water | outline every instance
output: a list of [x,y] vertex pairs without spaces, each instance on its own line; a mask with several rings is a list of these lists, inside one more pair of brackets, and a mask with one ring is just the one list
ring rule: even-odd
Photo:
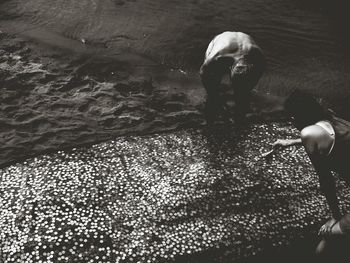
[[[0,163],[49,150],[105,140],[124,134],[156,132],[203,124],[202,113],[205,93],[198,76],[198,70],[203,60],[203,55],[210,40],[217,34],[227,30],[246,32],[252,36],[265,53],[269,67],[255,89],[265,98],[277,97],[274,103],[281,102],[280,98],[296,88],[310,91],[325,98],[350,116],[349,104],[350,96],[350,42],[347,38],[347,26],[350,22],[343,0],[311,0],[191,0],[187,1],[173,0],[81,0],[77,1],[57,0],[2,0],[0,6],[0,85],[2,89],[0,100],[0,140],[1,148]],[[30,39],[24,43],[5,40],[1,31]],[[267,108],[276,109],[275,105],[262,102],[255,106],[261,111]],[[39,48],[31,45],[33,39],[44,46]],[[69,51],[63,54],[56,50]]]
[[44,41],[67,47],[76,47],[66,39],[83,41],[92,47],[99,48],[112,55],[119,55],[129,52],[148,56],[161,63],[195,72],[202,62],[204,50],[213,36],[223,31],[242,31],[252,35],[265,52],[269,65],[269,73],[262,84],[264,90],[282,93],[286,89],[298,87],[324,91],[330,89],[340,91],[348,88],[348,74],[350,66],[348,42],[344,37],[346,32],[344,23],[348,21],[341,1],[289,0],[247,0],[243,2],[236,0],[195,0],[187,1],[173,0],[169,1],[157,0],[84,0],[76,1],[54,0],[7,0],[1,7],[2,13],[6,14],[7,22],[1,21],[11,31],[34,36]]

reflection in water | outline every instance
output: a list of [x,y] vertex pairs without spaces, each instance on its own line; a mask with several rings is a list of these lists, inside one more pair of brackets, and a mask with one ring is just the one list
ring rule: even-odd
[[72,39],[84,39],[88,43],[109,48],[113,52],[117,52],[121,49],[130,49],[143,54],[149,54],[170,64],[183,64],[193,67],[200,65],[202,57],[202,52],[213,35],[226,30],[243,31],[251,34],[264,49],[273,68],[288,67],[293,63],[298,65],[303,60],[311,57],[333,61],[342,57],[341,48],[342,40],[333,26],[339,25],[332,14],[323,9],[329,7],[325,4],[310,4],[310,2],[273,0],[261,1],[257,0],[239,1],[227,1],[199,0],[186,1],[174,0],[165,2],[161,0],[143,1],[120,0],[116,1],[106,0],[93,0],[71,1],[58,0],[54,1],[34,0],[23,1],[17,0],[6,1],[1,9],[6,10],[5,14],[15,17],[14,21],[25,23],[25,27],[18,30],[28,30],[35,27],[42,27]]
[[[0,3],[0,31],[27,36],[48,44],[74,51],[63,55],[56,50],[34,51],[32,56],[24,43],[5,42],[2,37],[1,44],[11,46],[2,54],[4,77],[1,86],[4,94],[9,97],[3,104],[1,121],[6,124],[7,139],[3,140],[8,150],[1,153],[9,159],[16,144],[18,153],[34,152],[33,148],[49,149],[68,144],[96,141],[131,132],[152,132],[190,126],[203,122],[201,111],[205,94],[197,73],[202,62],[205,49],[213,36],[226,30],[242,31],[251,35],[263,50],[268,60],[268,69],[257,85],[258,98],[276,98],[296,88],[312,91],[330,100],[335,98],[338,105],[349,105],[350,63],[345,31],[346,19],[340,0],[334,2],[310,0],[223,0],[219,1],[211,0],[170,1],[156,0],[84,0],[76,1],[54,0],[7,0]],[[263,99],[252,102],[258,109],[266,107]],[[28,147],[34,132],[38,137],[32,147]],[[39,73],[32,62],[44,64]],[[343,112],[350,112],[348,106],[344,106]],[[12,57],[14,51],[21,56]],[[28,132],[25,136],[17,130]],[[24,72],[28,68],[36,72]],[[37,101],[45,101],[38,106]],[[162,67],[159,63],[170,67]]]

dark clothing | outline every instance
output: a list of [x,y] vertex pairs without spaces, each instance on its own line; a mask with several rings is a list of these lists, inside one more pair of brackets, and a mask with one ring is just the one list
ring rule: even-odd
[[207,100],[206,109],[209,114],[215,115],[222,108],[223,100],[220,95],[220,85],[222,80],[225,75],[229,74],[232,88],[234,92],[235,110],[238,116],[243,116],[247,111],[249,107],[251,91],[257,84],[265,69],[266,65],[265,59],[260,49],[256,48],[252,48],[249,53],[243,56],[236,61],[230,57],[219,57],[202,65],[200,72],[202,82],[207,92]]
[[[326,164],[330,171],[334,171],[338,173],[339,177],[342,179],[350,186],[350,122],[337,117],[333,116],[329,121],[333,128],[335,133],[335,143],[333,148],[325,160],[327,162]],[[345,214],[347,215],[342,216],[339,222],[340,227],[343,233],[350,236],[350,214]]]
[[347,262],[347,260],[350,256],[349,243],[350,245],[350,237],[348,236],[331,236],[326,239],[326,244],[321,254],[318,255],[317,259],[318,260],[314,262],[326,263],[333,262],[335,263],[338,262]]
[[344,234],[349,235],[350,233],[350,214],[347,214],[341,218],[339,222],[339,225],[341,230]]
[[344,180],[350,185],[350,122],[336,117],[333,117],[330,121],[334,129],[335,133],[335,143],[334,147],[332,151],[328,156],[327,160],[330,170],[338,172],[340,177]]

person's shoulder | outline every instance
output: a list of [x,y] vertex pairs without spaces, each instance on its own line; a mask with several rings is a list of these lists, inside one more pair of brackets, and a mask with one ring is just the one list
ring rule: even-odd
[[323,128],[318,125],[311,125],[306,127],[301,130],[301,138],[304,139],[316,139],[321,136],[323,136],[326,132]]
[[254,41],[251,36],[243,32],[235,31],[225,31],[215,37],[214,40],[224,40],[222,39],[229,40],[234,42],[243,43],[254,43]]
[[301,130],[301,138],[304,145],[308,153],[313,153],[318,150],[318,153],[324,153],[328,151],[328,148],[331,143],[332,138],[329,135],[325,129],[318,125],[310,125]]

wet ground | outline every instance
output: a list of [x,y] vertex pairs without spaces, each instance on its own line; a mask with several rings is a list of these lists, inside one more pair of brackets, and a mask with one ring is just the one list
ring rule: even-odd
[[[280,262],[282,251],[288,244],[301,245],[296,241],[315,235],[322,222],[328,218],[324,198],[320,195],[317,177],[302,147],[293,147],[278,151],[269,158],[262,157],[276,138],[293,138],[297,132],[286,123],[250,125],[243,129],[219,126],[208,129],[185,130],[159,135],[121,137],[115,140],[87,147],[40,156],[0,170],[0,216],[1,258],[7,262],[59,262],[231,262],[263,255],[272,262]],[[341,200],[349,200],[349,191],[339,184]],[[349,201],[341,205],[349,209]],[[282,259],[289,254],[284,252]],[[274,252],[266,256],[267,251]],[[312,254],[309,250],[305,255]]]

